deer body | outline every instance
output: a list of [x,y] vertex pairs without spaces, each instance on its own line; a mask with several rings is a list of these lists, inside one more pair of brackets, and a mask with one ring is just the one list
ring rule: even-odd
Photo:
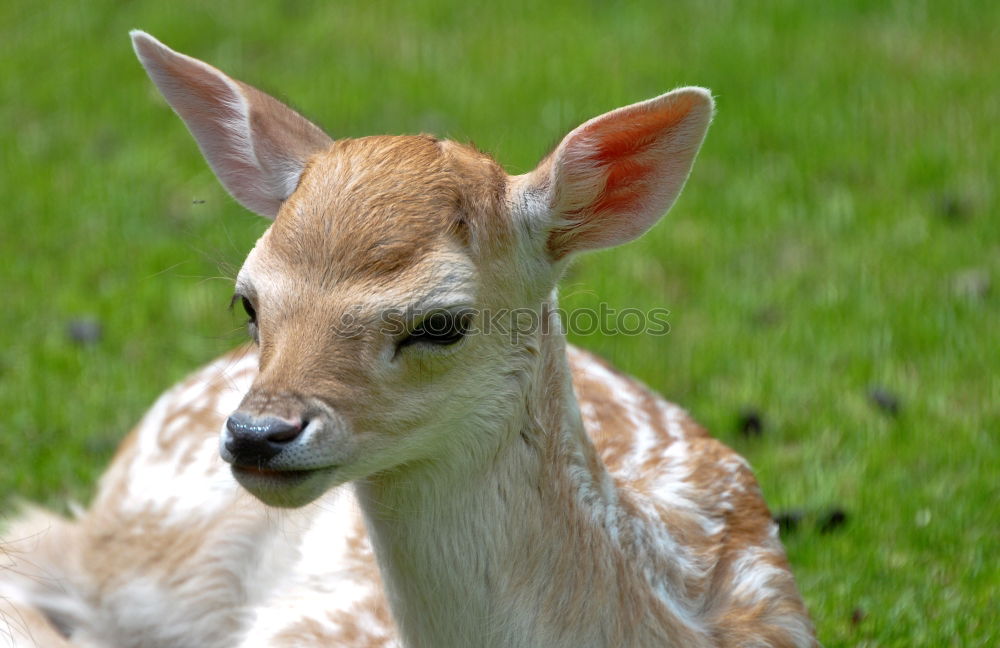
[[[629,241],[651,227],[679,194],[712,116],[712,98],[702,89],[686,88],[600,116],[578,127],[531,173],[511,178],[488,156],[465,146],[424,136],[335,140],[277,101],[140,33],[132,36],[142,64],[186,124],[224,185],[242,204],[274,220],[245,262],[235,285],[257,344],[236,380],[217,377],[235,358],[227,358],[162,399],[117,457],[92,508],[71,530],[95,553],[121,542],[112,574],[96,575],[86,559],[58,570],[76,583],[62,622],[72,640],[94,636],[95,645],[235,645],[342,645],[403,646],[808,646],[816,643],[766,506],[745,460],[703,432],[681,411],[585,352],[568,348],[555,317],[555,283],[574,253]],[[539,325],[520,330],[485,328],[490,313],[520,313]],[[177,636],[128,606],[169,609]],[[109,612],[98,628],[70,610],[75,607]],[[154,633],[148,642],[129,644],[129,621]],[[236,482],[210,446],[221,427],[218,449]],[[53,611],[16,588],[20,600]],[[352,483],[358,508],[342,492]],[[99,636],[102,628],[118,628],[119,636]],[[127,541],[142,530],[143,543]]]

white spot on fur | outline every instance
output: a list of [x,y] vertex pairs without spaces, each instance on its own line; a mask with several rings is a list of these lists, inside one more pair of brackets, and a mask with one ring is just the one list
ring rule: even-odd
[[[210,364],[161,397],[139,425],[137,442],[139,446],[136,460],[127,467],[129,488],[121,506],[122,512],[128,514],[155,511],[168,514],[166,519],[181,523],[189,523],[196,519],[214,517],[243,492],[229,474],[229,468],[218,455],[216,431],[230,411],[235,409],[250,386],[256,369],[256,353],[247,353],[235,361],[227,356]],[[217,425],[204,430],[212,433],[199,436],[186,433],[189,428],[205,429],[205,420],[191,420],[190,414],[210,412],[217,418]],[[220,383],[224,385],[210,403],[206,394],[210,387]],[[176,416],[170,424],[166,424],[167,417]]]

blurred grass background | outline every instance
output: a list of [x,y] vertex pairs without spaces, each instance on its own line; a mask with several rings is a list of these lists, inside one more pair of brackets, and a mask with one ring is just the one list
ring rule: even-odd
[[802,590],[826,645],[994,646],[1000,622],[1000,230],[996,182],[1000,152],[1000,2],[735,2],[311,2],[231,3],[12,0],[0,5],[0,295],[0,496],[10,507],[15,494],[60,509],[67,500],[85,501],[119,440],[159,393],[186,373],[244,339],[240,318],[226,311],[231,275],[267,223],[239,208],[219,187],[184,129],[155,92],[131,52],[126,32],[134,26],[289,101],[336,136],[428,132],[478,144],[515,172],[527,171],[565,131],[586,118],[684,84],[708,85],[718,97],[718,115],[687,188],[667,220],[634,245],[581,258],[564,284],[564,306],[668,307],[672,329],[668,337],[577,338],[682,405],[753,463],[771,507],[787,521],[784,538]]

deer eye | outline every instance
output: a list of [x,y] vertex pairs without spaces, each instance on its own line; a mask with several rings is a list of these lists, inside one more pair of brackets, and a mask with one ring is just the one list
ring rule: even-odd
[[248,324],[256,324],[257,316],[256,312],[252,304],[248,298],[244,296],[241,296],[241,300],[242,306],[248,317]]
[[259,341],[259,337],[257,323],[257,313],[250,299],[243,295],[236,293],[233,297],[230,303],[231,310],[237,301],[240,302],[247,316],[247,326],[250,337],[256,342]]
[[400,348],[415,344],[422,343],[445,346],[457,343],[467,334],[472,318],[471,313],[454,313],[447,311],[436,311],[423,319],[399,344]]

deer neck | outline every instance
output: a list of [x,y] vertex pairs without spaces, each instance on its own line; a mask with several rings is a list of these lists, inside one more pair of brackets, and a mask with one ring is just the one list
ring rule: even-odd
[[[622,575],[629,558],[618,541],[618,527],[627,516],[623,501],[584,430],[573,389],[563,336],[549,331],[538,339],[537,362],[511,415],[492,430],[463,430],[476,435],[494,435],[499,440],[492,461],[460,475],[426,472],[358,483],[357,488],[394,614],[408,646],[569,646],[614,645],[632,617],[642,618],[643,607],[629,590],[635,583]],[[622,614],[619,601],[631,599],[631,609]]]

